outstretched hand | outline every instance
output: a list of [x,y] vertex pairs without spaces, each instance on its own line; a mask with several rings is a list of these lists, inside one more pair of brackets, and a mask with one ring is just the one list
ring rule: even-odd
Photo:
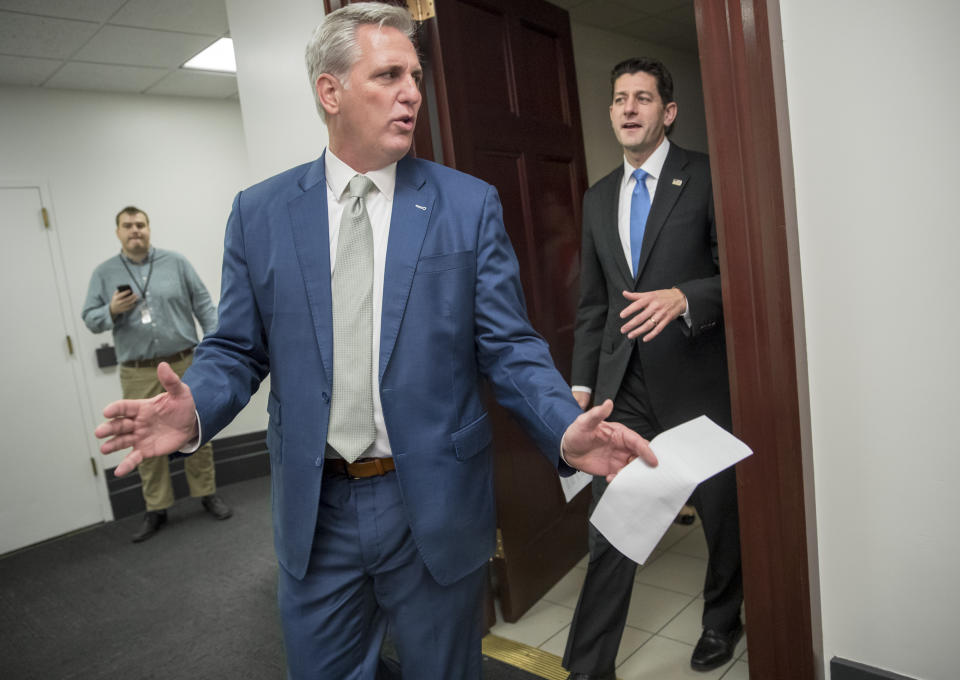
[[567,429],[563,439],[563,452],[566,462],[571,466],[595,476],[605,476],[608,482],[628,463],[638,457],[652,467],[659,464],[646,439],[620,423],[612,423],[605,420],[613,411],[613,402],[608,399],[601,404],[580,415]]
[[191,391],[166,362],[161,362],[157,369],[157,376],[166,392],[149,399],[131,400],[122,400],[111,403],[104,409],[103,415],[110,420],[96,427],[95,436],[106,440],[100,447],[101,452],[107,454],[129,447],[133,449],[115,469],[115,476],[122,477],[137,467],[144,459],[168,454],[176,451],[198,436],[195,407]]

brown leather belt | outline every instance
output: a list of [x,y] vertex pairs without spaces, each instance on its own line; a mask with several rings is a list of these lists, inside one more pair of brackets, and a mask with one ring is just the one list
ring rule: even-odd
[[172,363],[193,355],[193,348],[189,348],[172,355],[163,357],[156,357],[148,359],[130,360],[121,362],[122,366],[138,368],[141,367],[156,367],[162,362]]
[[396,469],[393,457],[379,458],[367,458],[359,459],[352,464],[341,458],[328,458],[324,459],[324,475],[344,475],[352,479],[364,479],[383,475]]

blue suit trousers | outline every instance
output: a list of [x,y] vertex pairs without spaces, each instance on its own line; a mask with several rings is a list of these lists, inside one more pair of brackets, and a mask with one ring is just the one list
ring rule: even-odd
[[316,533],[307,574],[300,581],[280,567],[278,597],[287,656],[288,676],[291,680],[375,680],[381,645],[388,626],[401,663],[403,677],[421,680],[479,680],[481,676],[482,597],[484,590],[485,566],[448,586],[440,586],[428,571],[419,554],[409,527],[395,471],[382,476],[353,481],[345,476],[326,476],[321,496]]

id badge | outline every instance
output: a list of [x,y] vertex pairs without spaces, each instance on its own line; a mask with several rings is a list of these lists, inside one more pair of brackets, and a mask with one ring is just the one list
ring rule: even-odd
[[152,319],[150,309],[147,305],[143,305],[140,309],[141,323],[143,324],[147,324],[151,323]]

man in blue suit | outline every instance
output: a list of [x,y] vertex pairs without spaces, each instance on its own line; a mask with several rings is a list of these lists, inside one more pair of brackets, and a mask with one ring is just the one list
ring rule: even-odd
[[279,601],[290,678],[373,679],[385,628],[389,623],[405,677],[426,680],[479,679],[481,611],[485,564],[494,550],[495,519],[490,429],[481,388],[485,379],[563,474],[575,468],[610,477],[635,456],[656,463],[644,439],[621,425],[604,422],[612,402],[582,413],[526,316],[516,260],[504,228],[496,190],[481,181],[439,165],[407,158],[420,102],[421,67],[412,41],[414,26],[406,11],[379,3],[359,3],[329,14],[306,49],[317,106],[329,130],[329,147],[317,161],[287,171],[238,194],[227,226],[218,329],[200,344],[192,367],[181,383],[165,364],[157,372],[168,392],[152,400],[114,402],[103,411],[110,421],[97,428],[105,453],[133,446],[116,473],[125,474],[143,458],[196,447],[230,422],[269,372],[268,431],[276,550],[279,558]]

